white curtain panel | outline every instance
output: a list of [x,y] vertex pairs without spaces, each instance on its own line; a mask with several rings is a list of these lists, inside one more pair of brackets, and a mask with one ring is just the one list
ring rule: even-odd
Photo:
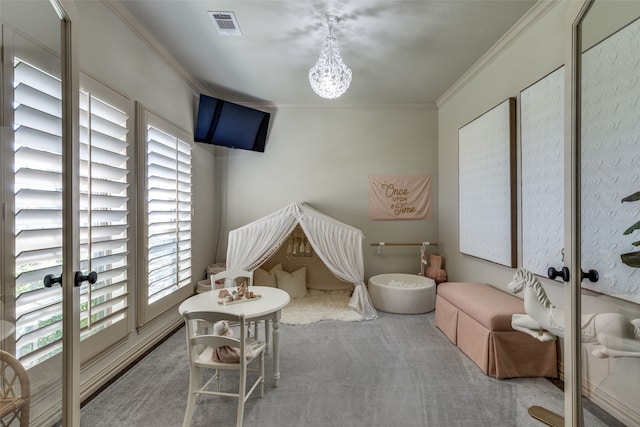
[[296,215],[287,207],[237,229],[230,231],[228,237],[227,262],[227,269],[236,269],[253,271],[273,255],[286,240],[298,222]]
[[354,284],[355,289],[348,306],[362,314],[364,320],[377,319],[377,313],[370,300],[364,281],[364,268],[362,243],[364,236],[360,230],[336,220],[304,204],[292,203],[286,207],[265,217],[230,232],[227,254],[227,269],[237,269],[252,270],[258,267],[276,252],[286,240],[295,227],[299,223],[314,250],[327,267],[336,277]]

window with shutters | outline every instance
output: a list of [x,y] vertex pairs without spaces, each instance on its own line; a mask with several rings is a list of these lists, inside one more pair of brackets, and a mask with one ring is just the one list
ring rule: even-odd
[[190,138],[188,133],[178,128],[138,105],[137,111],[139,115],[138,141],[145,141],[140,146],[139,157],[141,161],[140,170],[144,172],[144,179],[140,181],[139,194],[144,195],[140,198],[139,217],[141,221],[138,226],[145,231],[145,241],[141,243],[140,259],[144,260],[144,268],[139,269],[142,274],[140,283],[147,283],[141,290],[138,323],[143,324],[193,293],[191,266],[191,224],[192,206],[191,169],[192,163]]
[[129,103],[128,99],[86,75],[80,74],[80,138],[80,268],[86,274],[92,271],[97,272],[97,282],[92,284],[85,280],[80,290],[81,341],[88,341],[90,337],[102,331],[108,332],[94,344],[85,346],[82,353],[85,358],[126,335],[128,329],[126,320],[128,312],[129,281],[129,242],[130,238],[129,219],[129,145],[128,141]]
[[[31,367],[59,353],[62,347],[62,294],[58,285],[47,288],[42,281],[46,274],[60,275],[62,268],[62,183],[61,90],[59,78],[16,56],[13,63],[14,133],[13,138],[14,206],[15,294],[16,354],[25,366]],[[105,333],[90,346],[83,344],[82,355],[90,355],[126,336],[129,276],[128,248],[129,234],[129,196],[127,124],[129,120],[127,99],[86,76],[81,78],[80,109],[81,118],[80,141],[80,183],[81,268],[83,272],[96,271],[99,277],[95,284],[84,283],[81,288],[81,340],[86,341],[100,332]]]

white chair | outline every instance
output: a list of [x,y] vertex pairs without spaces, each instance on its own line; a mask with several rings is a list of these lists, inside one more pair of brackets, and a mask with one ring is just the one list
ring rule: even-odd
[[15,425],[14,421],[18,420],[21,427],[29,427],[30,387],[29,378],[24,367],[14,356],[7,352],[0,350],[0,425],[3,426]]
[[[237,270],[226,270],[211,276],[211,284],[212,288],[217,294],[218,290],[215,289],[216,282],[223,282],[225,287],[229,288],[232,287],[237,287],[241,285],[246,281],[248,286],[253,286],[253,271]],[[237,280],[243,278],[246,280]]]
[[[238,398],[237,417],[236,426],[241,427],[243,423],[244,404],[259,385],[260,391],[260,397],[264,397],[264,357],[265,343],[248,337],[245,330],[246,326],[244,316],[233,316],[226,313],[212,311],[183,313],[185,319],[187,338],[187,346],[190,369],[189,391],[183,427],[190,425],[198,395],[208,395],[234,397]],[[235,323],[239,326],[239,338],[234,338],[208,334],[213,324],[222,320]],[[227,363],[214,361],[212,355],[216,348],[226,346],[239,348],[240,359],[239,363]],[[237,371],[239,375],[239,384],[237,393],[232,391],[221,391],[220,378],[221,371]],[[247,379],[248,365],[256,359],[259,359],[258,376],[247,391]],[[214,370],[212,375],[206,382],[202,383],[204,370]],[[254,358],[249,361],[244,357],[248,348],[252,350]],[[215,389],[211,391],[210,386],[215,381]]]
[[[219,291],[215,286],[216,282],[223,282],[224,287],[229,288],[234,287],[238,287],[245,283],[251,288],[253,285],[253,278],[254,274],[253,271],[239,270],[226,270],[211,276],[211,288],[216,299]],[[267,352],[270,347],[269,320],[264,320],[265,332],[265,339],[267,346]],[[254,330],[254,337],[258,340],[258,329],[259,323],[257,320],[253,326]]]

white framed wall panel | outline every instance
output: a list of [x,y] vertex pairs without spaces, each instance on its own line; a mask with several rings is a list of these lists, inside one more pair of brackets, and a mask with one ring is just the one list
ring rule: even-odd
[[459,129],[459,252],[511,267],[516,265],[515,229],[515,98],[510,98]]
[[640,251],[633,243],[640,241],[640,231],[636,230],[626,235],[625,231],[640,221],[640,201],[623,203],[622,199],[640,191],[640,50],[640,19],[586,51],[582,56],[582,124],[581,145],[582,261],[583,270],[596,269],[601,279],[595,283],[584,280],[583,287],[640,304],[640,269],[622,263],[621,255]]
[[562,266],[562,250],[564,246],[564,95],[564,68],[563,66],[522,91],[520,95],[521,170],[521,222],[522,266],[534,273],[546,277],[548,268]]

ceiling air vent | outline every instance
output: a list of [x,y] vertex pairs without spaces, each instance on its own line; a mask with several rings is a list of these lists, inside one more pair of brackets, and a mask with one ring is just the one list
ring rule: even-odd
[[233,12],[224,12],[208,11],[209,15],[216,26],[219,34],[225,36],[242,36],[237,20]]

